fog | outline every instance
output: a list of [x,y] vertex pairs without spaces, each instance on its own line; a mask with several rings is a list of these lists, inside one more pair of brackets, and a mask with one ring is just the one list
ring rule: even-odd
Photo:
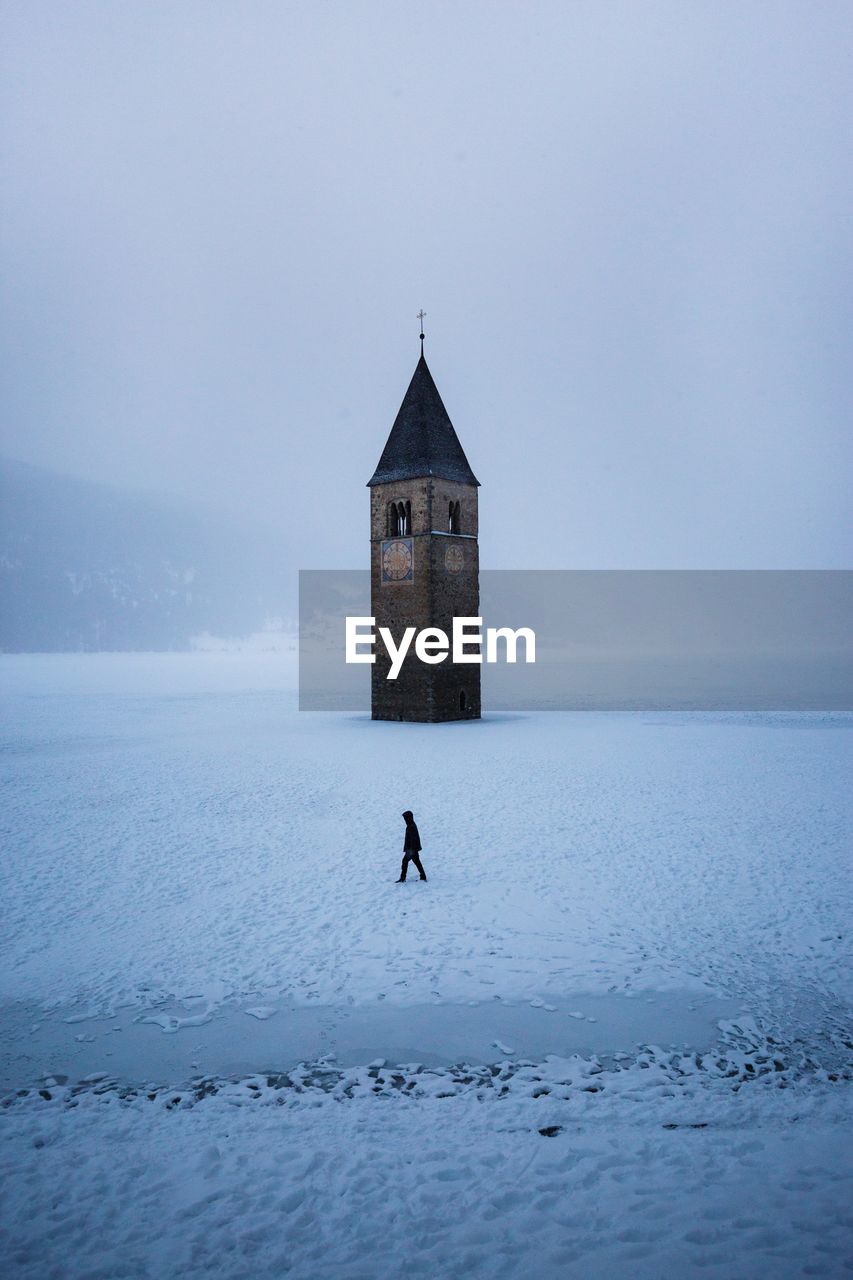
[[418,309],[426,310],[426,358],[481,484],[481,563],[490,568],[832,568],[850,563],[844,511],[851,460],[849,322],[853,14],[848,3],[428,3],[41,3],[5,3],[2,35],[5,196],[2,213],[7,306],[0,371],[7,389],[2,452],[90,480],[171,493],[269,523],[291,568],[365,567],[369,479],[418,357]]

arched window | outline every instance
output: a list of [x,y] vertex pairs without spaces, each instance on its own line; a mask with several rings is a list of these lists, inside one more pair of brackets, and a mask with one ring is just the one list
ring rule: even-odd
[[460,502],[449,502],[448,527],[449,533],[459,533],[461,524],[461,509]]
[[391,537],[396,536],[407,535],[411,533],[411,500],[390,503],[387,509],[387,536]]

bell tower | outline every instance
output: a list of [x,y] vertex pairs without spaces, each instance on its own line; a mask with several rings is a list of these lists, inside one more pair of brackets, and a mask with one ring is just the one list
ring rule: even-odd
[[[398,645],[406,627],[439,628],[451,637],[454,617],[479,616],[478,482],[471,469],[423,355],[423,337],[421,333],[421,355],[375,471],[370,482],[371,608],[376,627],[389,627]],[[477,719],[481,713],[479,663],[453,664],[450,653],[440,663],[424,664],[410,648],[396,681],[387,679],[391,663],[383,645],[377,642],[372,670],[372,719],[432,722]]]

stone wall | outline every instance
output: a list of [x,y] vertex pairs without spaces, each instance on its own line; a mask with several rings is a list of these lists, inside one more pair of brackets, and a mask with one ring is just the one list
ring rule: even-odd
[[[377,627],[387,626],[398,643],[406,627],[439,627],[450,636],[453,616],[477,616],[479,611],[478,494],[476,487],[433,478],[421,478],[375,486],[371,491],[371,608]],[[377,660],[372,668],[372,715],[375,720],[440,721],[478,718],[480,714],[480,666],[475,664],[453,664],[449,657],[437,665],[424,664],[411,653],[395,682],[386,678],[391,663],[381,644],[376,645]],[[388,536],[387,512],[391,502],[411,502],[412,582],[382,583],[381,544]],[[460,502],[459,533],[448,533],[450,503]]]

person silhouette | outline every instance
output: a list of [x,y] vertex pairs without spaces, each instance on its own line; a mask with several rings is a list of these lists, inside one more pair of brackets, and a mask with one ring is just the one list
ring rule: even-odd
[[406,825],[403,850],[404,854],[398,883],[405,883],[409,861],[413,862],[418,871],[421,882],[428,880],[418,854],[422,847],[418,830],[412,811],[407,810],[402,815]]

